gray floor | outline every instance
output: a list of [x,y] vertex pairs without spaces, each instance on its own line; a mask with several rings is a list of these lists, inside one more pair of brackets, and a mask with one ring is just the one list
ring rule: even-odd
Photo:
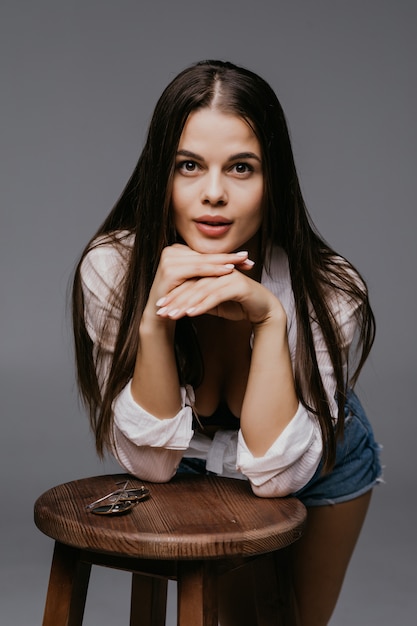
[[[335,626],[414,626],[417,614],[416,573],[415,508],[414,503],[389,485],[380,486],[375,492],[371,509],[351,564],[337,609],[331,624]],[[0,621],[3,626],[33,626],[41,623],[53,543],[36,530],[29,517],[22,516],[11,524],[9,519],[7,525],[7,536],[2,532],[4,543],[0,567],[1,583],[1,598]],[[84,622],[85,626],[111,626],[128,624],[130,578],[127,573],[113,571],[102,568],[93,568]],[[170,586],[168,626],[175,626],[175,585]],[[29,494],[22,492],[22,496],[26,501],[28,514],[31,507]],[[2,517],[13,516],[13,507],[8,507]]]

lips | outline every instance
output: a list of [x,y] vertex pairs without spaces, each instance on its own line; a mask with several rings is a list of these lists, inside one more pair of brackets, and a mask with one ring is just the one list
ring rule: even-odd
[[218,237],[226,234],[232,225],[232,221],[229,220],[223,216],[216,216],[204,215],[194,220],[198,230],[203,234],[209,237]]
[[214,226],[226,225],[230,225],[232,222],[223,216],[200,216],[202,217],[195,219],[196,223],[200,223],[209,225]]

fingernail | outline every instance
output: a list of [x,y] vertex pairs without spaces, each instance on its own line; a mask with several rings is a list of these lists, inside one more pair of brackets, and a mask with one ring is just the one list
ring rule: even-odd
[[156,313],[158,315],[163,315],[167,312],[168,308],[169,307],[163,307],[159,309]]
[[168,314],[169,317],[175,316],[179,311],[179,309],[173,309],[169,311]]
[[186,310],[186,314],[192,314],[196,309],[196,307],[191,307]]
[[240,251],[236,253],[238,256],[246,256],[248,255],[248,251]]
[[225,266],[224,267],[228,269],[234,269],[235,265],[234,267],[234,264],[225,264]]
[[163,305],[166,301],[166,297],[162,297],[156,302],[156,306],[161,307],[159,306],[163,306]]
[[247,259],[244,264],[246,265],[253,266],[255,265],[255,262],[249,259]]

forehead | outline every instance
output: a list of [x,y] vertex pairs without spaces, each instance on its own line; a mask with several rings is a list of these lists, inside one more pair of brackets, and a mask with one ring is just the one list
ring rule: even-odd
[[192,112],[188,117],[181,135],[179,145],[179,149],[185,149],[197,152],[199,147],[200,151],[204,148],[208,149],[217,147],[218,150],[235,151],[250,150],[260,154],[261,150],[259,142],[253,130],[246,120],[236,115],[219,111],[215,109],[207,108],[203,108]]

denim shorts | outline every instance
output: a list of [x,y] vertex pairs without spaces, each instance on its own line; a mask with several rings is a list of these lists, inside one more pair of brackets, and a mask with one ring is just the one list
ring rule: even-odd
[[335,465],[330,473],[322,475],[322,461],[319,465],[314,475],[306,485],[294,494],[307,506],[317,506],[340,503],[353,499],[369,491],[378,483],[382,481],[382,467],[380,461],[381,446],[375,441],[373,431],[363,408],[356,394],[351,389],[348,393],[345,411],[344,436],[337,441]]
[[[322,461],[319,465],[314,475],[304,487],[293,494],[303,502],[305,506],[320,506],[344,502],[355,498],[369,491],[378,483],[382,481],[382,469],[380,461],[381,446],[375,441],[373,431],[363,408],[357,396],[353,391],[349,391],[345,408],[344,438],[338,440],[336,447],[336,459],[334,467],[330,473],[322,475]],[[184,458],[179,467],[178,472],[203,474],[207,473],[204,460],[192,458]]]

